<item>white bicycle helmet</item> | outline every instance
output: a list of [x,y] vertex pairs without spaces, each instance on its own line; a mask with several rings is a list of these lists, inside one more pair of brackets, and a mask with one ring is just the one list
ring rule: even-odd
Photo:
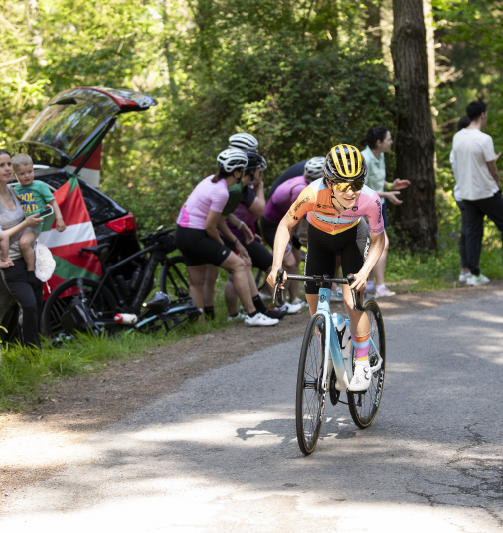
[[240,169],[245,169],[248,164],[248,157],[245,152],[240,149],[236,148],[229,148],[220,153],[217,158],[217,162],[220,168],[223,168],[226,172],[231,173],[235,170]]
[[314,157],[306,162],[305,166],[304,175],[307,181],[313,181],[322,177],[323,177],[323,172],[325,161],[325,157]]
[[230,145],[229,148],[237,148],[241,149],[245,151],[258,151],[258,141],[251,134],[243,133],[239,133],[231,136],[229,140]]
[[260,156],[261,158],[261,163],[260,167],[262,170],[266,170],[267,168],[267,163],[265,158],[263,157],[265,156]]

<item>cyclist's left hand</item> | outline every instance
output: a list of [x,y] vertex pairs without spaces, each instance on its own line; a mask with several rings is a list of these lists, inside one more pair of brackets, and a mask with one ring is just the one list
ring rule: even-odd
[[243,224],[241,228],[241,230],[244,234],[245,236],[246,244],[250,244],[254,239],[255,237],[254,235],[246,224]]
[[361,271],[355,274],[354,273],[355,280],[352,285],[349,286],[350,289],[354,289],[358,292],[359,292],[365,289],[367,284],[367,277],[369,276]]

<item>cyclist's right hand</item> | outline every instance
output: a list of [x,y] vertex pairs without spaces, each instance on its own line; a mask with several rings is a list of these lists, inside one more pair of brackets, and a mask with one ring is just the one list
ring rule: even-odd
[[242,258],[247,264],[250,263],[251,265],[251,260],[250,258],[247,250],[242,243],[238,240],[235,245],[237,250]]
[[[267,281],[271,287],[274,287],[276,282],[277,273],[280,267],[277,267],[273,266],[270,273],[267,278]],[[286,282],[287,278],[287,274],[288,273],[284,272],[283,277],[283,281],[279,286],[280,289],[284,289],[284,283]]]
[[43,217],[39,217],[37,216],[39,215],[35,214],[29,216],[25,218],[24,222],[24,226],[32,228],[37,226],[39,222],[44,221]]

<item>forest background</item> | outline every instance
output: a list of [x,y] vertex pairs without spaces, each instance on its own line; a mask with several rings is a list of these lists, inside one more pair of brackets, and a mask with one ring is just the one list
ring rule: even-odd
[[[142,114],[122,115],[120,126],[106,138],[102,159],[101,190],[132,211],[141,230],[173,223],[184,200],[198,181],[215,170],[215,156],[228,145],[227,138],[240,130],[254,134],[259,141],[259,150],[267,159],[266,182],[269,186],[284,169],[302,159],[324,154],[334,143],[343,141],[364,148],[361,141],[370,125],[386,124],[395,139],[402,102],[397,96],[390,44],[393,36],[393,10],[401,0],[170,0],[3,0],[0,15],[0,145],[7,145],[19,139],[41,109],[59,91],[74,86],[94,85],[131,88],[157,96],[160,105]],[[389,272],[390,277],[424,278],[430,288],[456,279],[459,266],[457,251],[459,215],[452,197],[454,182],[448,159],[456,124],[468,102],[479,97],[490,103],[487,133],[493,137],[497,153],[503,145],[503,115],[501,65],[503,61],[503,0],[423,0],[430,69],[430,105],[435,142],[435,167],[438,247],[434,252],[414,254],[412,238],[403,247],[396,209],[390,207],[392,251]],[[489,277],[503,277],[500,235],[491,224],[487,226],[482,268]],[[386,156],[388,182],[395,176],[395,153]]]

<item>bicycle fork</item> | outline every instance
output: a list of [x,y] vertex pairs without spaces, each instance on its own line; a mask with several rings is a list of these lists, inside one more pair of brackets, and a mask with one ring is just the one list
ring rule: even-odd
[[353,375],[352,364],[352,356],[345,360],[342,355],[334,323],[331,314],[329,305],[331,290],[324,288],[320,288],[317,312],[324,315],[326,324],[325,339],[325,347],[323,377],[322,383],[326,390],[332,368],[334,368],[336,377],[335,389],[346,393]]

